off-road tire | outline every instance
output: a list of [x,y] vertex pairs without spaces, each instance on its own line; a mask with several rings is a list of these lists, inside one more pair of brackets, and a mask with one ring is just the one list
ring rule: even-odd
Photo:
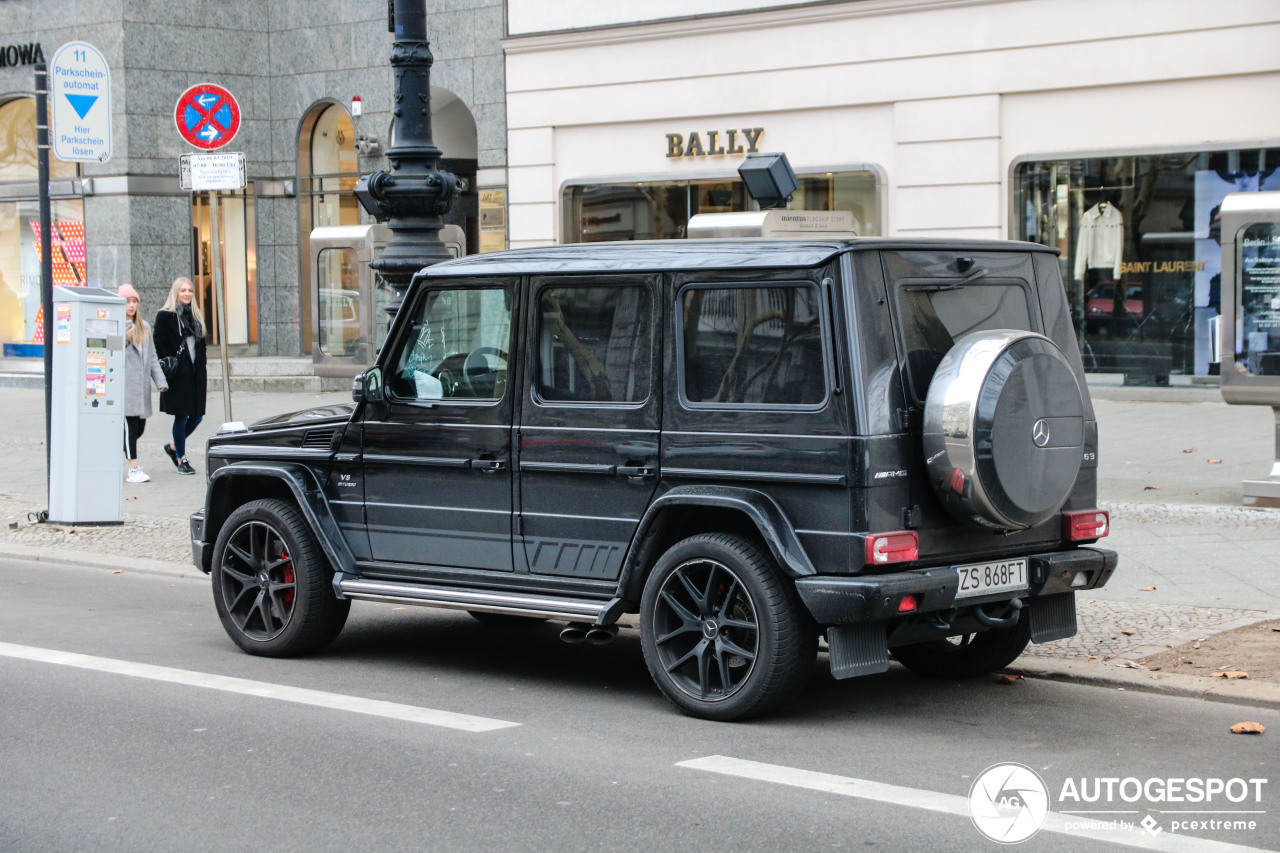
[[214,547],[211,574],[213,595],[217,613],[228,635],[242,649],[250,654],[273,657],[289,657],[315,652],[329,645],[344,627],[351,601],[337,599],[332,587],[333,572],[307,522],[293,505],[275,498],[248,502],[233,511],[221,528]]
[[711,720],[736,721],[768,713],[800,693],[812,672],[817,651],[817,630],[788,580],[764,547],[731,534],[705,533],[682,540],[661,556],[646,580],[640,608],[641,647],[650,673],[661,692],[687,715]]

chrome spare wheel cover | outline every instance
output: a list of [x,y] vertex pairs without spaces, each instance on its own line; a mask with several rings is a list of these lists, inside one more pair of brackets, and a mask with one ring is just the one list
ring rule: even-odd
[[1077,377],[1060,349],[1047,337],[1018,329],[974,332],[959,339],[938,365],[927,394],[924,417],[923,444],[929,478],[943,505],[959,520],[984,527],[1007,530],[1025,529],[1046,521],[1060,509],[1074,485],[1082,462],[1085,433],[1084,403]]

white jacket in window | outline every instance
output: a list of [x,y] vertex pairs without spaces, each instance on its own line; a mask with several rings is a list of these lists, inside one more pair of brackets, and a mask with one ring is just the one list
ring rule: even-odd
[[1074,269],[1074,278],[1080,280],[1084,278],[1086,269],[1111,268],[1115,282],[1120,280],[1124,238],[1124,222],[1122,214],[1112,203],[1101,202],[1084,213],[1081,220]]

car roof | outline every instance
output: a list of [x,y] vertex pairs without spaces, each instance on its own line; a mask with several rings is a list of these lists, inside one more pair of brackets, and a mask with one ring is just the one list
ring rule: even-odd
[[1056,249],[1032,243],[1008,241],[883,238],[879,237],[839,239],[728,239],[625,241],[544,246],[467,256],[424,268],[418,275],[433,277],[476,275],[690,270],[704,268],[807,268],[823,265],[842,252],[862,250],[1029,251],[1057,253]]

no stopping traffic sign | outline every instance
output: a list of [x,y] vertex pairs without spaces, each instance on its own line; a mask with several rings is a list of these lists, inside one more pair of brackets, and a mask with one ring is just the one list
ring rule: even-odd
[[234,97],[224,88],[215,84],[205,83],[191,87],[180,96],[175,107],[175,123],[181,137],[190,144],[204,150],[217,149],[229,143],[237,134],[241,121],[240,109]]

